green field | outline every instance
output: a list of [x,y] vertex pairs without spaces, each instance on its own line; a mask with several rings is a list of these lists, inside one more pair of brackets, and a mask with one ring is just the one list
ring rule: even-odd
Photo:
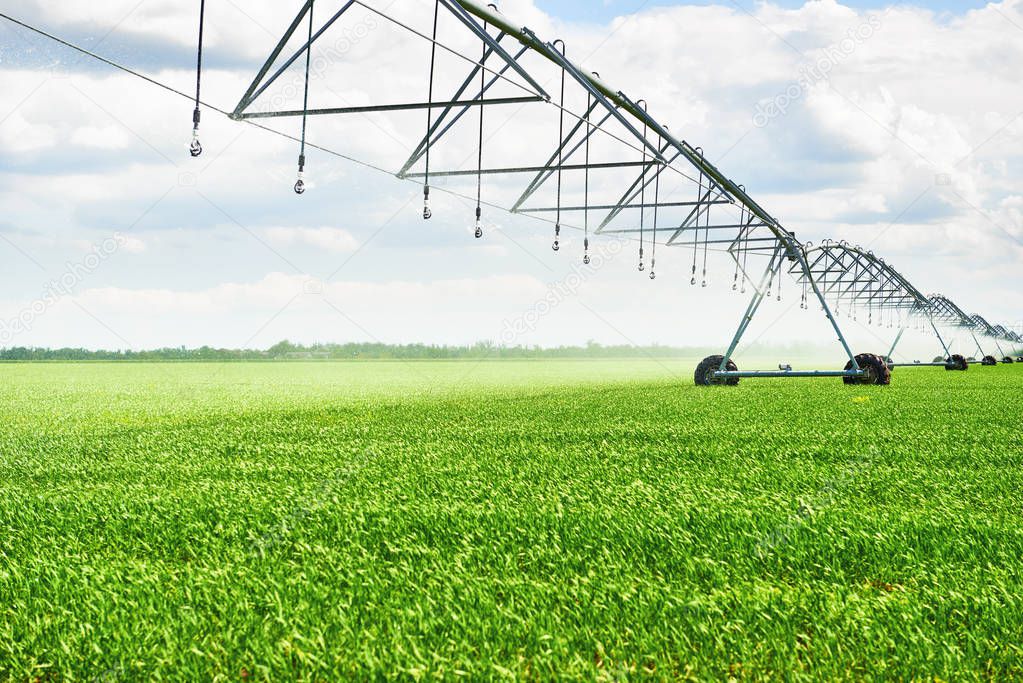
[[1023,366],[976,367],[963,374],[928,368],[898,370],[890,387],[847,387],[835,379],[746,382],[736,389],[692,387],[693,361],[496,362],[187,364],[0,364],[0,680],[334,681],[349,678],[613,678],[1002,679],[1023,677]]

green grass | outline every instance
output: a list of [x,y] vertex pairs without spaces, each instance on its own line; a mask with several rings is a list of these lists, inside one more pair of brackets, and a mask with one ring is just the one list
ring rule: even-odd
[[277,364],[0,365],[0,680],[340,680],[346,678],[579,678],[1005,679],[1023,677],[1023,442],[1020,431],[1023,366],[976,367],[963,374],[928,368],[898,370],[891,387],[845,387],[836,379],[746,382],[738,388],[697,389],[690,378],[695,362],[505,362]]

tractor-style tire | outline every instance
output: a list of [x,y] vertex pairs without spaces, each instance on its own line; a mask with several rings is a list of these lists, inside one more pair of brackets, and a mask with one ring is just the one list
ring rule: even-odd
[[[715,379],[711,373],[718,371],[724,358],[722,355],[714,355],[706,358],[698,365],[694,377],[696,385],[701,386],[738,386],[740,378]],[[736,364],[730,359],[726,367],[726,371],[738,371]]]
[[1008,356],[1004,358],[1003,357],[1002,363],[1005,364],[1012,364],[1015,362],[1013,358]]
[[948,371],[967,371],[969,368],[969,364],[966,358],[959,354],[951,355],[944,368]]
[[982,359],[981,364],[984,366],[995,366],[999,364],[997,360],[994,356],[988,355]]
[[[856,361],[860,368],[866,371],[864,375],[856,377],[850,376],[843,377],[843,382],[848,385],[875,385],[886,386],[890,384],[891,378],[891,371],[883,357],[875,354],[861,354],[856,356]],[[849,372],[853,367],[852,361],[848,361],[844,369]]]

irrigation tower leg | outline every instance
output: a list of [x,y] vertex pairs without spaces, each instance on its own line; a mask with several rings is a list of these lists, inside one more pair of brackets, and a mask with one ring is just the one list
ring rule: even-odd
[[843,333],[815,279],[801,247],[794,241],[787,246],[790,251],[799,261],[803,272],[823,309],[851,363],[851,370],[858,373],[862,370]]
[[987,355],[984,351],[977,338],[975,334],[971,330],[971,335],[976,345],[978,352],[979,356],[982,358]]
[[933,330],[941,345],[945,352],[945,358],[950,359],[952,355],[949,347],[944,340],[932,318],[931,317],[930,322]]
[[720,365],[721,369],[727,368],[733,354],[753,319],[755,314],[766,297],[765,288],[769,280],[777,269],[780,273],[782,248],[780,246],[775,249],[758,285],[754,285],[754,293],[737,330],[726,352]]
[[906,328],[902,327],[899,332],[890,349],[886,357],[889,360],[891,360],[896,348],[900,342],[904,335]]

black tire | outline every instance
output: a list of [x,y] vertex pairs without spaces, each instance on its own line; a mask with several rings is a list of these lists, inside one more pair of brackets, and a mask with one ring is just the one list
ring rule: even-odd
[[1017,364],[1018,363],[1023,363],[1023,356],[1021,356],[1016,359]]
[[965,371],[969,369],[969,364],[966,358],[958,354],[954,354],[948,360],[945,369],[948,371]]
[[1015,362],[1013,358],[1007,356],[1007,357],[1003,358],[1002,363],[1005,364],[1012,364]]
[[[856,377],[851,376],[843,377],[843,382],[848,385],[873,385],[886,386],[890,384],[891,378],[891,371],[883,357],[875,354],[860,354],[855,357],[859,367],[865,371],[864,375]],[[853,367],[852,361],[848,361],[844,369],[849,372]]]
[[994,356],[988,355],[982,359],[981,364],[985,366],[995,366],[999,364],[997,360]]
[[[739,378],[716,379],[711,376],[713,372],[718,371],[724,358],[722,355],[714,355],[706,358],[698,365],[694,377],[696,385],[701,386],[737,386],[739,383]],[[737,371],[738,369],[735,363],[730,359],[726,367],[726,371]]]

